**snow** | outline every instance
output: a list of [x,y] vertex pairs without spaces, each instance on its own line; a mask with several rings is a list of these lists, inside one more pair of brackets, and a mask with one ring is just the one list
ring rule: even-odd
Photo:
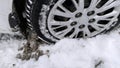
[[108,35],[100,35],[94,38],[86,39],[87,40],[82,39],[78,40],[74,39],[64,39],[58,42],[54,45],[48,45],[42,46],[42,48],[44,51],[44,52],[48,50],[50,51],[49,53],[44,55],[40,57],[38,61],[36,61],[33,59],[32,59],[28,61],[22,61],[16,58],[16,54],[18,53],[17,49],[26,41],[14,40],[12,39],[8,41],[1,41],[0,44],[0,68],[94,68],[96,63],[102,61],[102,64],[99,66],[102,68],[120,68],[120,38],[118,32],[118,31],[115,32]]
[[[73,39],[65,39],[61,40],[54,45],[45,45],[40,48],[46,53],[44,54],[46,55],[41,56],[38,61],[36,61],[33,59],[32,59],[28,61],[21,61],[21,60],[16,58],[16,54],[18,54],[19,53],[17,49],[23,45],[26,41],[24,40],[20,40],[12,39],[4,41],[0,41],[0,68],[120,68],[120,34],[117,32],[120,32],[120,30],[117,30],[109,34],[100,35],[96,37],[87,39],[79,39],[81,40]],[[0,0],[0,33],[5,32],[11,32],[9,26],[7,17],[9,12],[11,11],[11,0]],[[100,65],[96,67],[95,66],[100,63]],[[49,53],[45,52],[48,51],[49,49]]]
[[9,0],[0,0],[0,33],[10,33],[10,28],[8,22],[8,15],[11,11],[12,4],[12,0],[7,1]]

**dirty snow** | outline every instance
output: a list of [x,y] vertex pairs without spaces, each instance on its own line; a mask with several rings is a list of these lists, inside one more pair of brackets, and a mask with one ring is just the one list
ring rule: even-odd
[[[5,41],[0,41],[0,68],[95,68],[96,65],[99,64],[96,68],[120,68],[120,39],[119,30],[118,30],[106,35],[100,35],[96,37],[88,39],[84,40],[86,39],[75,40],[77,39],[64,39],[58,42],[54,45],[48,45],[42,46],[42,50],[45,52],[49,50],[49,53],[46,54],[40,57],[38,61],[36,61],[33,59],[32,59],[28,61],[22,61],[18,59],[16,59],[16,54],[18,53],[17,49],[26,42],[23,40],[18,40],[12,39]],[[10,32],[11,33],[8,23],[8,19],[7,19],[8,14],[11,10],[11,0],[0,0],[0,33],[6,33]]]

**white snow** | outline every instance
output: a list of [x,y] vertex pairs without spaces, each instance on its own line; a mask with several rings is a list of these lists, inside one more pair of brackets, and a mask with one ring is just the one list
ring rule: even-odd
[[11,9],[12,5],[12,0],[0,0],[0,33],[9,33],[10,32],[10,28],[8,22],[8,15],[11,11],[12,7]]
[[[21,61],[21,60],[16,58],[16,54],[18,53],[17,49],[21,46],[22,46],[25,41],[18,40],[12,39],[5,41],[0,41],[0,68],[95,68],[95,65],[102,61],[100,65],[96,68],[120,68],[120,34],[117,32],[120,32],[120,30],[117,30],[109,34],[105,35],[100,35],[96,37],[87,39],[82,39],[78,40],[74,39],[64,39],[58,42],[54,45],[46,45],[41,48],[46,54],[40,57],[38,61],[36,61],[33,59],[32,59],[28,61]],[[10,29],[8,24],[8,20],[7,18],[8,14],[11,10],[11,0],[0,0],[0,32],[10,32]],[[47,50],[51,51],[48,53],[46,53]]]

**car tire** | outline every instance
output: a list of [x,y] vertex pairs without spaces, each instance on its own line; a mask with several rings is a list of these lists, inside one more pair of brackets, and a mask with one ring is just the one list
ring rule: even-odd
[[27,0],[26,7],[26,15],[29,26],[32,29],[36,32],[39,38],[45,42],[50,43],[54,43],[61,39],[66,38],[78,38],[78,39],[82,38],[86,38],[95,36],[102,33],[105,33],[113,29],[113,28],[118,26],[119,22],[120,5],[120,1],[118,0]]

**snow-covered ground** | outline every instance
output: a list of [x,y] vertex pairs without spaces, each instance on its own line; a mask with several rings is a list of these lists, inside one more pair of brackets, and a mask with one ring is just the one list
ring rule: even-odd
[[[38,61],[36,61],[33,59],[32,59],[28,61],[22,61],[16,58],[16,54],[18,53],[18,50],[17,50],[25,41],[18,40],[12,39],[5,41],[0,41],[0,68],[120,68],[120,35],[118,34],[119,30],[118,30],[106,35],[100,35],[96,37],[88,39],[84,40],[86,39],[74,40],[76,39],[64,39],[58,42],[54,45],[48,45],[42,46],[42,50],[47,51],[47,50],[51,51],[47,54],[40,57]],[[10,28],[8,24],[8,20],[7,18],[8,14],[11,10],[11,4],[12,0],[0,0],[0,33],[6,33],[10,32]]]

